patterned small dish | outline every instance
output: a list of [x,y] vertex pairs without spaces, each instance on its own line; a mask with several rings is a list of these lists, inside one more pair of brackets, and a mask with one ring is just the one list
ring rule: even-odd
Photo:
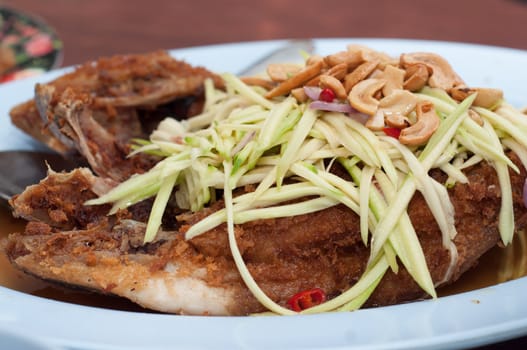
[[0,7],[0,83],[36,75],[59,66],[62,60],[62,49],[63,45],[53,29],[40,19],[7,7]]

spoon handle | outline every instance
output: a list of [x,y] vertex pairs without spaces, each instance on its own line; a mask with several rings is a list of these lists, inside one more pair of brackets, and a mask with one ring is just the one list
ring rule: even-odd
[[66,159],[61,155],[56,153],[25,151],[0,151],[0,203],[5,204],[14,195],[22,192],[28,186],[37,183],[47,175],[48,167],[56,171],[69,170],[83,164],[73,159]]
[[264,72],[270,63],[281,63],[297,61],[302,58],[301,54],[303,51],[311,54],[314,50],[314,43],[312,39],[296,39],[285,42],[286,44],[270,52],[238,72],[238,76],[250,76]]

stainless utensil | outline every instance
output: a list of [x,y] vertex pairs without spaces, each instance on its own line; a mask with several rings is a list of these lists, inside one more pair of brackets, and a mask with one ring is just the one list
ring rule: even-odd
[[64,170],[71,170],[80,165],[79,162],[65,158],[61,155],[56,153],[27,151],[4,151],[0,153],[0,200],[4,205],[14,195],[23,191],[28,186],[36,183],[45,177],[47,172],[48,166],[52,169],[57,171]]
[[264,72],[270,63],[293,62],[298,61],[302,59],[301,52],[312,53],[314,50],[314,42],[310,39],[295,39],[288,41],[283,45],[267,54],[238,72],[238,75],[243,76],[250,76]]
[[[47,172],[48,166],[55,171],[68,170],[72,170],[80,164],[73,160],[67,159],[57,153],[25,151],[13,151],[0,151],[0,203],[6,205],[8,200],[14,195],[20,193],[29,185],[35,184],[45,177]],[[290,40],[283,45],[264,56],[238,72],[238,75],[248,76],[263,72],[268,64],[280,62],[291,62],[301,60],[301,51],[311,53],[314,49],[313,41],[309,39]]]

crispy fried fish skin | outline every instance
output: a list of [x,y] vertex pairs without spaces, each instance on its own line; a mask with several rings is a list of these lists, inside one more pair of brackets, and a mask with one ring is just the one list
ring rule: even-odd
[[[145,157],[134,157],[135,164],[127,165],[124,160],[130,151],[129,146],[130,140],[134,138],[147,138],[152,129],[160,120],[168,115],[184,118],[196,111],[199,104],[191,101],[199,101],[203,93],[203,84],[205,79],[212,78],[217,87],[223,85],[221,78],[201,67],[194,67],[182,61],[174,59],[165,50],[150,53],[131,55],[121,55],[101,59],[81,65],[74,70],[48,83],[36,85],[34,99],[15,106],[10,113],[13,124],[33,137],[62,154],[79,153],[85,157],[98,175],[116,180],[121,180],[135,172],[147,169],[153,164]],[[163,115],[158,115],[155,111],[162,111]],[[125,166],[129,168],[119,169]]]
[[[154,242],[143,246],[142,240],[145,228],[143,210],[128,209],[109,219],[97,207],[93,207],[89,222],[76,218],[83,209],[82,200],[96,195],[98,178],[84,170],[66,174],[51,173],[41,184],[30,187],[12,202],[15,212],[29,220],[24,233],[14,233],[0,243],[14,266],[41,278],[125,297],[145,307],[164,312],[217,315],[243,315],[264,310],[244,285],[230,256],[225,224],[189,241],[184,241],[183,234],[189,226],[222,206],[221,202],[199,212],[178,215],[178,221],[172,230],[161,231]],[[363,272],[370,251],[360,241],[358,216],[343,206],[336,206],[313,214],[269,220],[259,220],[236,226],[235,230],[239,246],[245,261],[257,282],[272,299],[283,305],[295,292],[316,287],[323,288],[331,299],[353,285]],[[465,171],[471,182],[454,186],[449,192],[456,211],[455,217],[458,234],[454,241],[460,255],[448,284],[477,263],[479,257],[500,241],[497,225],[500,205],[500,190],[495,172],[491,165],[483,162]],[[422,196],[415,194],[408,211],[424,251],[433,280],[438,283],[443,279],[451,261],[449,253],[442,246],[440,232]],[[368,301],[367,306],[388,305],[426,297],[402,266],[397,274],[389,271]],[[511,173],[517,230],[523,229],[527,220],[522,194],[525,171],[522,167],[521,174]],[[42,204],[60,206],[66,221],[56,221],[54,215],[42,215]],[[70,193],[72,184],[94,184],[81,195]],[[438,172],[435,177],[440,180],[442,175]],[[511,158],[518,164],[516,157]]]
[[[139,228],[144,228],[144,224],[133,220],[124,220],[110,229],[107,225],[101,225],[82,230],[65,231],[57,233],[49,232],[49,226],[42,223],[31,223],[23,236],[13,237],[4,243],[15,265],[24,271],[35,276],[67,286],[79,287],[105,294],[113,294],[128,298],[146,308],[171,313],[212,314],[230,314],[229,306],[234,299],[235,287],[210,286],[204,277],[212,266],[189,248],[188,243],[180,239],[172,232],[170,239],[161,239],[147,246],[137,247],[133,245],[137,240],[133,233]],[[242,285],[238,283],[238,289],[242,291]]]
[[70,230],[76,227],[86,227],[97,223],[102,220],[106,220],[106,215],[110,206],[91,207],[82,205],[82,203],[97,196],[95,191],[103,191],[108,187],[102,180],[94,176],[88,168],[80,168],[67,173],[57,173],[52,171],[38,184],[30,186],[22,193],[11,198],[10,203],[13,209],[13,217],[22,218],[30,222],[38,222],[45,223],[58,230]]

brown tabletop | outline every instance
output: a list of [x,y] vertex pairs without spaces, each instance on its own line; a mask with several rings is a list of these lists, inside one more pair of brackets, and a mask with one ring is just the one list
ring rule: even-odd
[[254,40],[312,37],[376,37],[428,39],[477,43],[527,49],[527,0],[455,0],[427,1],[403,0],[396,1],[384,0],[371,1],[349,0],[309,0],[297,1],[275,0],[256,1],[228,0],[217,1],[207,0],[151,0],[147,1],[133,0],[0,0],[1,4],[39,15],[55,28],[64,43],[64,65],[76,64],[105,55],[142,52],[163,48],[168,49],[219,43]]
[[[80,63],[105,55],[146,52],[157,49],[169,49],[230,42],[275,39],[317,37],[357,37],[410,38],[466,42],[510,47],[527,50],[527,1],[523,0],[403,0],[395,1],[385,0],[369,1],[351,0],[297,1],[275,0],[254,1],[234,0],[145,0],[0,0],[0,4],[38,15],[54,28],[64,43],[64,66]],[[507,349],[527,343],[526,338],[488,346],[484,349]]]

